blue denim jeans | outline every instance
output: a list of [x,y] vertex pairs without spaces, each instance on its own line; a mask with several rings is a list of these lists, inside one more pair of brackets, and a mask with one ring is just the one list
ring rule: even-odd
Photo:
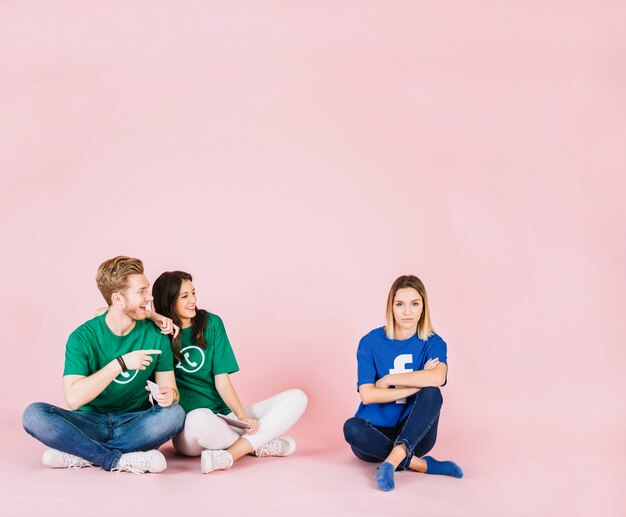
[[412,456],[421,457],[429,452],[435,444],[440,411],[443,401],[439,388],[429,387],[420,390],[414,397],[409,415],[405,420],[394,427],[388,427],[374,426],[365,419],[354,417],[347,420],[344,425],[344,436],[357,458],[370,462],[381,462],[385,460],[395,446],[403,444],[407,451],[407,457],[398,465],[398,470],[408,470]]
[[157,405],[145,411],[118,413],[99,413],[67,410],[45,403],[37,402],[28,406],[23,415],[23,428],[32,436],[49,447],[78,456],[96,465],[100,465],[105,470],[112,470],[117,464],[122,454],[137,451],[145,451],[155,449],[176,435],[184,427],[185,411],[177,403],[165,408]]

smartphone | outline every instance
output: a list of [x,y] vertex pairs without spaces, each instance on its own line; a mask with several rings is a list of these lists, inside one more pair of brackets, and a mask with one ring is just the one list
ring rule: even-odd
[[153,398],[156,399],[156,397],[159,393],[160,387],[155,383],[149,380],[147,380],[147,385]]

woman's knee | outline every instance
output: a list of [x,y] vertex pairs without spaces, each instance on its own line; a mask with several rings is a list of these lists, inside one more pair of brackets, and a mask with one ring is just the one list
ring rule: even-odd
[[294,388],[286,391],[285,394],[293,405],[303,412],[306,408],[308,403],[308,398],[304,391],[298,388]]
[[347,443],[351,444],[360,443],[361,439],[362,431],[366,424],[366,420],[356,417],[352,417],[345,422],[343,428],[344,437]]
[[227,448],[231,445],[239,438],[239,434],[235,431],[221,418],[207,408],[199,408],[189,413],[186,420],[184,433],[188,437],[192,437],[195,442],[205,449],[223,449]]
[[214,414],[209,408],[198,408],[186,414],[182,430],[174,437],[173,442],[175,449],[180,453],[189,456],[199,456],[204,448],[198,444],[198,436],[202,437],[207,432],[212,434],[221,419]]
[[443,402],[441,391],[439,387],[425,387],[420,390],[418,398],[422,401],[428,400],[432,402],[441,406]]
[[197,431],[215,428],[223,425],[224,421],[220,418],[208,408],[198,408],[187,413],[184,424],[185,429],[197,434]]
[[343,428],[344,436],[346,441],[350,446],[355,456],[363,461],[372,462],[380,462],[384,457],[379,457],[378,452],[371,442],[367,438],[366,433],[371,426],[367,420],[356,417],[352,417],[345,422]]

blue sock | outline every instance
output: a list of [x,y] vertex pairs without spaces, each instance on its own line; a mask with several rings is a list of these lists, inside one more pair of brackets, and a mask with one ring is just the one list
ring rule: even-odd
[[395,468],[391,463],[387,462],[383,462],[378,468],[376,472],[376,480],[378,485],[381,490],[385,491],[389,491],[393,489],[395,485],[394,480],[394,476]]
[[439,461],[429,456],[424,456],[422,459],[426,460],[427,468],[426,474],[434,474],[451,476],[457,478],[463,478],[463,472],[461,468],[455,463],[451,461]]

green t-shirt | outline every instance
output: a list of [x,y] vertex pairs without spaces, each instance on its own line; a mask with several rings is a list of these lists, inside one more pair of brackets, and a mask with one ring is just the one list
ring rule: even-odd
[[148,393],[145,389],[146,381],[152,377],[155,371],[173,371],[173,356],[169,339],[159,331],[151,321],[137,321],[133,330],[124,336],[117,336],[108,327],[105,320],[106,313],[86,322],[75,330],[69,337],[66,348],[64,375],[74,375],[89,376],[100,370],[117,357],[136,350],[147,349],[161,350],[161,355],[152,355],[153,361],[145,370],[131,370],[121,373],[92,401],[79,408],[79,410],[102,413],[110,413],[139,411],[149,408]]
[[193,328],[189,327],[181,330],[180,341],[180,349],[181,359],[175,367],[176,380],[180,395],[180,404],[186,412],[199,408],[207,408],[216,413],[227,413],[231,411],[220,396],[215,386],[215,375],[235,372],[240,370],[225,330],[222,320],[216,315],[205,312],[207,323],[204,333],[207,344],[205,350],[193,341]]

